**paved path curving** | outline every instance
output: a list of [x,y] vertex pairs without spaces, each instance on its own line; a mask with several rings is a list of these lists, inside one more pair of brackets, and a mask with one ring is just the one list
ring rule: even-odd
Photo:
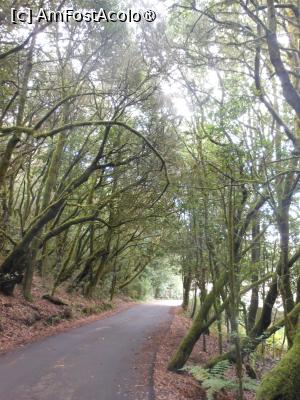
[[[118,400],[122,399],[135,400],[139,397],[135,394],[134,365],[136,355],[146,341],[159,327],[161,323],[169,321],[171,317],[169,311],[173,303],[163,302],[149,304],[141,304],[108,318],[47,338],[14,351],[0,357],[0,400]],[[151,386],[145,392],[143,400],[151,399]]]

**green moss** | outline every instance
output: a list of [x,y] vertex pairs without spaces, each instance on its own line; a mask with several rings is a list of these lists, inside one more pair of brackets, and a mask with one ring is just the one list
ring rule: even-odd
[[256,400],[300,400],[300,373],[299,375],[300,367],[300,330],[298,326],[298,332],[295,338],[293,346],[281,360],[276,367],[271,370],[263,379],[261,384],[258,390]]

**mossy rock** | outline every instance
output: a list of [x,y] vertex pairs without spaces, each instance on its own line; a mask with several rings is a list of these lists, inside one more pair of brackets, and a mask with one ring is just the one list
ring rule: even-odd
[[27,326],[31,326],[35,324],[36,322],[41,320],[42,318],[40,314],[41,313],[34,311],[31,315],[26,318],[24,318],[24,324]]
[[87,315],[98,314],[111,309],[113,308],[113,305],[110,303],[104,303],[100,305],[84,307],[82,310],[83,313]]
[[72,319],[74,316],[73,311],[70,307],[66,307],[63,312],[62,314],[63,318],[68,319]]
[[94,312],[94,307],[89,306],[87,307],[82,308],[82,313],[86,315],[92,315]]

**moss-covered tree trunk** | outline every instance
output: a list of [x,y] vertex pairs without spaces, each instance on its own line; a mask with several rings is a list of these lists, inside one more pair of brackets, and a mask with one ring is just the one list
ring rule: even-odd
[[189,305],[190,295],[191,286],[192,282],[192,276],[190,268],[184,273],[183,282],[183,297],[182,308],[185,310],[187,310]]
[[[2,152],[0,160],[0,229],[6,230],[8,223],[9,217],[7,200],[9,196],[8,195],[6,185],[7,172],[9,168],[14,151],[20,140],[21,133],[13,132],[13,134],[7,143],[4,151]],[[28,85],[32,69],[32,63],[35,44],[35,36],[33,36],[27,54],[24,65],[24,73],[21,80],[22,84],[20,91],[17,92],[19,96],[19,101],[17,110],[16,125],[22,126],[24,117],[24,112],[27,99],[28,89]],[[0,248],[5,247],[5,236],[0,236]],[[10,179],[14,179],[13,174]],[[11,185],[10,190],[14,187]]]
[[26,233],[20,243],[18,243],[2,264],[0,270],[0,291],[6,294],[12,294],[15,285],[20,282],[24,272],[28,266],[27,259],[29,246],[36,236],[45,225],[55,217],[65,200],[63,197],[57,201],[51,204],[45,211],[36,221]]
[[223,272],[220,276],[214,287],[206,297],[199,311],[196,316],[188,333],[183,339],[180,344],[177,350],[171,359],[168,365],[168,369],[171,371],[176,371],[183,367],[188,359],[193,349],[195,344],[200,337],[207,329],[207,324],[208,314],[212,306],[214,305],[216,297],[219,296],[220,292],[228,280],[228,272]]
[[[260,227],[259,220],[256,216],[253,221],[252,226],[252,240],[254,244],[251,251],[251,261],[252,267],[254,271],[252,275],[252,282],[256,282],[258,279],[258,274],[257,272],[258,268],[258,264],[260,260],[260,241],[258,237],[260,231]],[[253,328],[255,324],[256,318],[259,302],[259,297],[258,286],[254,286],[252,289],[251,296],[247,319],[247,332],[250,332]]]
[[[58,172],[61,164],[66,137],[65,134],[59,134],[55,148],[55,149],[52,155],[51,160],[46,179],[41,208],[42,211],[46,209],[49,205],[51,201],[51,196],[57,182],[58,176]],[[40,238],[43,232],[43,228],[39,233],[39,234],[33,242],[31,246],[31,261],[28,266],[25,272],[23,283],[23,294],[26,299],[30,299],[31,295],[31,290],[37,255],[38,254]],[[69,107],[64,104],[63,123],[67,123],[68,119],[68,115]],[[42,261],[41,269],[42,275],[45,269],[45,265],[47,264],[47,256]],[[44,246],[43,252],[46,254],[47,252],[47,242]]]
[[193,304],[191,314],[191,319],[193,319],[195,315],[197,306],[197,285],[195,281],[194,293],[193,302]]
[[254,338],[260,336],[269,326],[271,322],[272,316],[272,310],[278,295],[278,288],[277,277],[272,280],[272,281],[269,289],[264,301],[263,306],[260,317],[252,329],[249,333],[250,338]]
[[297,333],[294,339],[293,345],[284,357],[280,361],[263,379],[257,393],[256,400],[300,400],[300,373],[299,375],[300,367],[300,326],[299,323]]
[[[277,220],[278,228],[280,236],[280,268],[278,269],[279,281],[279,287],[283,303],[284,313],[286,315],[293,309],[294,305],[293,295],[291,287],[289,267],[289,210],[291,202],[291,184],[288,179],[290,177],[286,177],[286,181],[284,197],[280,203],[277,212]],[[290,330],[290,324],[285,324],[286,332],[289,346],[291,346],[292,342]]]
[[[100,280],[104,275],[106,271],[106,267],[109,260],[111,243],[113,232],[112,228],[108,227],[104,239],[104,244],[103,251],[100,258],[97,266],[95,271],[92,270],[89,281],[87,285],[84,293],[87,298],[91,298],[94,296],[95,290]],[[113,221],[112,212],[108,223],[112,224]]]

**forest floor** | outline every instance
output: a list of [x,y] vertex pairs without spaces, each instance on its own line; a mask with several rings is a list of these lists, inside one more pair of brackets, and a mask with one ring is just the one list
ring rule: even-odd
[[55,305],[42,297],[50,292],[47,287],[39,278],[35,278],[32,294],[32,302],[26,301],[22,296],[20,288],[16,288],[14,296],[10,297],[6,296],[0,294],[0,354],[48,336],[104,318],[127,309],[137,303],[127,298],[116,298],[112,303],[101,300],[89,300],[85,298],[77,293],[70,294],[60,287],[55,295],[67,305]]
[[[158,332],[153,341],[157,344],[158,347],[154,367],[153,380],[155,395],[155,400],[187,400],[185,399],[196,400],[205,399],[205,392],[194,378],[186,374],[176,374],[167,370],[167,365],[173,352],[175,351],[181,339],[182,339],[190,325],[189,319],[185,317],[180,307],[179,307],[170,311],[174,314],[170,326]],[[193,353],[198,351],[195,348]]]
[[[153,340],[158,347],[156,355],[153,378],[155,394],[155,400],[197,400],[206,399],[205,392],[197,381],[193,377],[186,373],[175,373],[167,371],[167,365],[172,355],[178,346],[191,324],[191,320],[185,315],[180,307],[172,310],[174,314],[172,321],[169,327],[161,330]],[[216,334],[205,335],[206,351],[203,350],[203,340],[199,340],[194,348],[188,363],[190,365],[204,366],[211,357],[218,355],[218,340]],[[263,363],[257,361],[256,370],[260,377],[273,366],[276,361],[270,358],[266,358]],[[236,398],[235,393],[228,391],[222,391],[214,398],[217,400],[233,400]],[[235,371],[234,367],[230,367],[224,375],[228,378],[235,378]],[[244,396],[244,400],[251,400],[255,398],[254,392],[245,391]],[[226,343],[224,343],[224,351],[226,351]]]

